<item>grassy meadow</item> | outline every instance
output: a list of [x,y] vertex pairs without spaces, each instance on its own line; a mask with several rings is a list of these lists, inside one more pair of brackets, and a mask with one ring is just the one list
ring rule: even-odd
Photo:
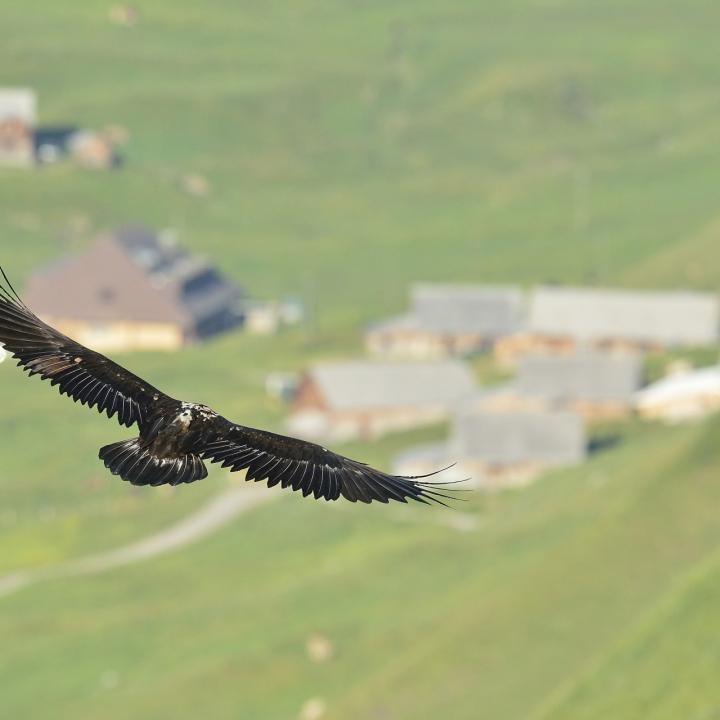
[[[720,286],[720,101],[716,35],[720,6],[707,0],[619,0],[387,1],[298,0],[294,2],[148,0],[140,3],[137,27],[121,27],[109,21],[110,1],[37,0],[0,5],[0,86],[31,86],[38,91],[40,125],[121,126],[128,134],[120,170],[100,174],[65,163],[29,171],[0,169],[0,261],[20,287],[35,266],[82,247],[99,232],[129,221],[174,230],[183,244],[208,256],[255,297],[301,296],[310,312],[307,326],[269,339],[233,334],[176,355],[132,355],[118,359],[174,396],[208,403],[231,419],[281,429],[284,407],[263,392],[268,370],[298,370],[314,360],[358,354],[365,323],[402,310],[411,281],[573,283],[713,290]],[[551,474],[526,491],[474,497],[455,514],[421,508],[330,507],[287,495],[180,553],[94,577],[42,583],[0,600],[0,716],[18,718],[296,718],[308,698],[323,699],[326,720],[461,720],[710,719],[720,712],[717,598],[720,593],[719,422],[675,428],[628,424],[621,443],[578,469]],[[96,449],[133,433],[61,399],[5,362],[0,369],[0,574],[55,564],[127,543],[172,524],[224,489],[230,481],[222,472],[179,492],[134,490],[105,473]],[[401,448],[443,436],[441,427],[345,448],[382,466]],[[332,639],[336,655],[324,665],[309,662],[303,646],[313,632]],[[208,179],[208,196],[189,196],[182,179],[191,173]],[[490,378],[495,370],[482,358],[477,370]]]

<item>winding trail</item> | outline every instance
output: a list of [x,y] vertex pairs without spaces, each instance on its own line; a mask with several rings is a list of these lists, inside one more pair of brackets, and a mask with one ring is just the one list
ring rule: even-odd
[[264,485],[260,487],[251,486],[232,489],[212,499],[197,511],[172,526],[137,542],[108,551],[72,560],[53,566],[21,571],[0,577],[0,599],[24,588],[42,581],[97,574],[116,568],[136,563],[172,552],[212,534],[229,523],[236,517],[260,505],[278,498],[280,494],[269,492]]
[[[98,574],[166,554],[196,542],[214,533],[242,514],[282,496],[280,492],[270,492],[264,484],[258,486],[243,486],[232,489],[212,499],[195,512],[175,524],[140,541],[111,550],[67,561],[53,566],[22,570],[0,577],[0,599],[42,581]],[[431,520],[434,524],[444,525],[458,532],[472,532],[478,530],[481,524],[476,516],[463,513],[454,513],[450,515],[443,514]],[[391,519],[396,522],[427,523],[428,519],[406,514],[394,513]]]

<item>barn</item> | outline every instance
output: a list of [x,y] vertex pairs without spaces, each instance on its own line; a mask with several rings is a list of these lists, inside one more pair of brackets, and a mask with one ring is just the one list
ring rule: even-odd
[[32,275],[25,292],[25,301],[36,313],[59,330],[91,348],[102,351],[176,350],[183,346],[232,329],[242,323],[244,293],[204,259],[189,253],[170,237],[155,232],[143,226],[127,226],[100,237],[83,252],[60,260]]
[[577,414],[562,410],[539,410],[521,409],[502,411],[489,411],[473,404],[455,417],[449,439],[446,443],[417,447],[397,457],[394,466],[395,472],[410,475],[428,473],[456,462],[446,479],[468,477],[474,485],[487,489],[521,486],[527,484],[549,469],[576,465],[583,462],[587,454],[587,442],[583,421]]
[[520,288],[512,286],[417,284],[411,290],[411,307],[408,313],[376,323],[367,330],[365,338],[366,349],[370,355],[380,358],[431,359],[467,355],[492,346],[498,338],[517,332],[523,326],[525,311],[525,298]]
[[556,355],[571,354],[584,347],[605,350],[620,350],[643,351],[670,348],[707,346],[720,342],[720,303],[716,294],[686,291],[650,291],[546,286],[535,289],[531,297],[527,329],[501,339],[495,346],[496,359],[505,366],[515,366],[522,356],[542,353]]
[[477,392],[473,376],[463,363],[453,360],[421,362],[378,362],[356,361],[323,364],[312,368],[301,379],[292,407],[288,425],[291,432],[310,438],[329,438],[337,440],[378,437],[389,432],[408,429],[448,419],[460,405]]

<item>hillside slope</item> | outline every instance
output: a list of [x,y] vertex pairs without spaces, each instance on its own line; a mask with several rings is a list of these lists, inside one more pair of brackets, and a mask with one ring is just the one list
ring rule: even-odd
[[[182,242],[207,255],[256,296],[300,295],[306,302],[312,320],[294,337],[257,340],[238,335],[175,357],[122,358],[124,362],[178,396],[205,402],[237,420],[280,428],[283,408],[263,395],[266,370],[299,370],[314,358],[357,353],[364,323],[404,308],[408,284],[417,280],[520,282],[556,281],[714,289],[720,282],[716,189],[720,182],[714,30],[720,17],[717,3],[668,0],[596,4],[586,1],[440,4],[433,0],[404,3],[304,0],[291,4],[216,1],[201,8],[190,0],[144,1],[136,28],[111,24],[106,0],[43,2],[32,7],[5,2],[0,9],[0,27],[13,28],[0,47],[0,85],[28,85],[38,90],[40,125],[121,126],[129,135],[123,168],[98,174],[66,164],[30,171],[0,169],[0,260],[19,286],[36,265],[83,247],[97,231],[132,220],[176,229]],[[195,508],[213,488],[207,485],[146,502],[103,474],[94,456],[99,446],[120,438],[116,428],[53,396],[47,388],[31,387],[5,363],[1,368],[0,570],[48,563],[128,541]],[[192,197],[181,189],[185,174],[204,175],[211,187],[208,197]]]
[[[256,295],[299,294],[308,301],[321,327],[332,333],[402,307],[408,282],[418,280],[624,283],[715,288],[720,281],[715,188],[720,180],[717,73],[714,33],[720,9],[712,2],[667,0],[595,4],[587,0],[491,2],[339,3],[335,0],[305,0],[287,5],[219,0],[201,8],[190,0],[154,0],[143,4],[137,27],[120,27],[109,22],[107,2],[40,2],[32,9],[6,2],[0,10],[0,26],[14,29],[0,50],[0,84],[30,85],[38,90],[41,124],[119,125],[129,133],[123,169],[103,175],[63,165],[36,172],[1,171],[0,236],[19,273],[86,241],[98,229],[132,220],[176,228],[182,241],[210,255]],[[182,177],[201,173],[211,187],[208,197],[191,197],[182,190]],[[679,251],[687,240],[703,257]],[[715,238],[710,245],[696,239],[706,233]]]
[[[639,428],[632,442],[596,457],[585,467],[551,476],[527,491],[474,499],[469,508],[479,523],[474,533],[436,526],[438,509],[329,507],[292,498],[258,511],[217,536],[181,554],[91,579],[48,583],[4,600],[0,623],[5,650],[0,662],[5,708],[12,716],[31,717],[38,708],[52,707],[57,718],[195,716],[271,718],[294,717],[307,697],[326,698],[329,718],[477,718],[478,707],[493,719],[607,717],[637,719],[697,716],[716,702],[707,683],[720,669],[720,658],[708,647],[693,652],[701,632],[712,638],[720,628],[710,600],[719,593],[715,566],[720,530],[717,520],[720,421],[683,429]],[[307,661],[304,640],[314,632],[326,633],[336,646],[336,657],[323,666]],[[687,592],[677,592],[707,563]],[[665,695],[672,694],[672,703],[652,701]]]
[[[176,397],[208,403],[238,421],[280,428],[284,408],[263,393],[268,370],[298,370],[315,359],[357,353],[364,323],[404,308],[408,284],[416,280],[514,282],[551,281],[715,289],[720,283],[718,72],[716,42],[720,5],[706,0],[453,2],[300,0],[295,2],[144,0],[136,28],[119,27],[108,20],[109,1],[42,0],[0,5],[0,84],[36,87],[42,125],[120,126],[129,133],[122,169],[99,174],[64,164],[26,172],[0,169],[0,260],[20,286],[33,267],[84,246],[99,231],[131,220],[175,229],[182,242],[208,256],[256,297],[298,295],[307,302],[309,327],[274,339],[233,335],[179,354],[124,357],[120,360]],[[493,720],[709,718],[717,713],[718,655],[710,640],[718,635],[719,421],[686,428],[629,427],[623,443],[576,470],[551,475],[525,492],[474,498],[467,507],[478,528],[468,533],[437,523],[444,509],[328,507],[288,496],[183,553],[95,578],[42,584],[0,601],[0,715],[84,720],[156,717],[270,720],[293,717],[310,696],[327,700],[327,720],[478,720],[478,710]],[[173,523],[225,486],[222,474],[179,492],[135,492],[102,471],[96,448],[130,434],[4,365],[0,368],[0,572],[45,565],[118,546]],[[400,446],[439,438],[440,428],[350,449],[362,458],[385,465]],[[303,643],[316,631],[335,642],[336,658],[322,666],[307,661]],[[195,198],[182,189],[187,173],[206,177],[210,194]]]

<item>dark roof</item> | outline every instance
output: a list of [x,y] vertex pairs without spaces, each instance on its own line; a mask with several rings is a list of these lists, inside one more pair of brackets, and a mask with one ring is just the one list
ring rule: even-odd
[[595,352],[583,352],[569,356],[532,356],[521,359],[515,386],[519,394],[559,401],[569,401],[578,400],[630,402],[634,393],[641,387],[643,373],[641,357],[633,354],[615,354]]
[[232,325],[239,317],[239,306],[243,293],[203,259],[189,253],[171,239],[142,226],[125,226],[110,234],[100,237],[82,253],[66,258],[31,276],[26,293],[26,302],[37,312],[47,316],[93,322],[124,321],[170,323],[181,326],[186,333],[202,336]]

